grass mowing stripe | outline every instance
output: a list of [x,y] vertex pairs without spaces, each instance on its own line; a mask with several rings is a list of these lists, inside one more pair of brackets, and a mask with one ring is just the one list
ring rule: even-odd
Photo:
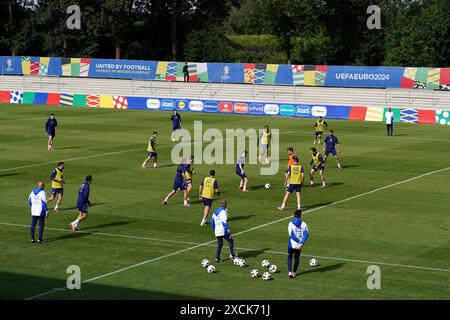
[[[307,254],[302,254],[302,256],[308,257],[312,257],[329,260],[344,261],[365,264],[375,264],[396,267],[417,269],[435,271],[450,272],[450,269],[446,269],[434,267],[420,266],[391,263],[365,260],[344,258],[336,257],[322,256]],[[181,244],[196,245],[201,245],[201,243],[184,241],[163,239],[148,237],[106,233],[100,232],[77,231],[77,233],[81,233],[85,234],[112,237],[125,238],[129,239],[151,241],[160,242]],[[0,225],[28,228],[31,226],[25,225],[9,223],[5,222],[0,222]],[[259,249],[252,248],[235,247],[235,249],[245,252],[246,251],[250,251],[261,250]],[[69,232],[73,232],[73,231],[66,229],[47,227],[45,228],[54,231]],[[288,253],[279,251],[267,250],[263,250],[263,252],[275,254],[285,255]],[[215,247],[215,244],[205,245],[208,246]]]
[[[306,210],[303,214],[309,213],[333,206],[342,203],[368,195],[396,186],[412,181],[437,173],[445,171],[450,170],[450,167],[441,169],[425,173],[421,175],[414,177],[398,182],[363,193],[341,200],[334,202],[330,204],[318,207],[310,210]],[[160,260],[176,255],[186,252],[194,250],[194,249],[214,243],[217,240],[213,240],[200,244],[162,256],[144,261],[133,265],[116,270],[112,272],[89,279],[82,282],[85,283],[93,281],[107,277],[137,267]],[[293,218],[289,216],[256,226],[252,228],[235,233],[234,236],[236,236],[260,229],[273,224]],[[26,300],[30,300],[47,295],[54,292],[59,289],[52,289],[52,290],[38,295],[27,298]],[[64,288],[60,289],[64,290]]]

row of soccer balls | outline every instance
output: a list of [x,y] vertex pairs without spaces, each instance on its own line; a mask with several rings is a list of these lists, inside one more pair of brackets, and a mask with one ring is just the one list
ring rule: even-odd
[[[262,279],[266,281],[272,279],[271,273],[278,273],[278,268],[275,264],[271,264],[269,260],[266,259],[261,262],[262,267],[269,269],[269,272],[263,272]],[[209,261],[207,258],[201,261],[201,266],[206,269],[208,273],[214,273],[216,269]],[[241,258],[235,258],[233,261],[234,265],[241,267],[246,267],[247,265],[245,259]],[[310,267],[315,267],[319,265],[317,259],[313,258],[309,260]],[[259,272],[257,269],[253,269],[250,273],[252,278],[259,278]]]

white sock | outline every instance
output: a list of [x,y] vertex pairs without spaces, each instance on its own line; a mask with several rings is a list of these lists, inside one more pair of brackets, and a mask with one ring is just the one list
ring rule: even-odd
[[324,180],[322,183],[323,187],[324,186],[326,185]]
[[281,208],[285,209],[283,208],[285,208],[285,203],[282,203]]
[[165,202],[169,202],[167,201],[169,200],[167,196],[164,200]]
[[187,205],[188,204],[187,200],[184,200],[184,204]]
[[244,190],[246,190],[247,186],[246,182],[245,184],[244,182],[243,189]]
[[240,189],[243,185],[243,181],[241,179],[240,184]]
[[154,168],[158,167],[157,166],[157,163],[154,163]]
[[297,205],[297,209],[300,210],[301,209],[301,205],[299,202]]

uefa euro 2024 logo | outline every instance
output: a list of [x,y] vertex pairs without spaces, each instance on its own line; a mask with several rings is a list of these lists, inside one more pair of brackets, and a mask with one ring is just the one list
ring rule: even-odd
[[230,68],[229,66],[225,66],[223,69],[222,76],[222,80],[226,80],[230,79],[229,72],[230,74]]

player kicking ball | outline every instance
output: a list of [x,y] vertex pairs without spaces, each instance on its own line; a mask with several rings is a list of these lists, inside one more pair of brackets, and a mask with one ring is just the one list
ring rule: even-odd
[[324,162],[323,158],[321,154],[317,152],[316,147],[315,149],[314,147],[310,149],[312,157],[312,159],[310,162],[311,169],[310,172],[310,187],[314,187],[314,173],[318,171],[321,179],[321,189],[324,189],[326,186],[324,178]]
[[248,152],[246,151],[244,151],[244,152],[239,158],[236,165],[236,174],[241,178],[240,183],[239,189],[243,192],[249,192],[247,189],[248,179],[244,169],[245,162],[245,158]]
[[277,207],[280,211],[284,211],[286,203],[289,198],[291,193],[295,191],[297,199],[297,209],[301,210],[301,191],[302,185],[304,178],[304,170],[302,166],[298,164],[299,160],[297,156],[293,157],[294,164],[289,166],[287,173],[288,177],[287,180],[288,184],[286,193],[281,206]]
[[90,205],[89,197],[90,189],[90,185],[92,182],[92,177],[93,176],[90,175],[86,176],[85,180],[81,186],[78,194],[77,205],[79,212],[77,219],[70,223],[70,226],[73,231],[77,231],[78,229],[78,225],[79,223],[87,218],[88,209],[88,205]]
[[146,169],[147,165],[148,162],[153,158],[154,163],[153,164],[154,168],[157,168],[157,160],[156,143],[156,139],[158,135],[158,134],[155,130],[149,140],[147,152],[148,152],[148,156],[147,157],[144,161],[141,167],[144,169]]

